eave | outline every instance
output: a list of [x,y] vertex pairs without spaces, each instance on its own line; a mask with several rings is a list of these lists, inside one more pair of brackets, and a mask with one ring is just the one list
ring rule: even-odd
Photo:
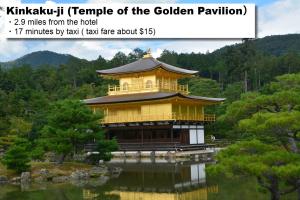
[[154,70],[158,68],[161,68],[169,72],[170,72],[182,75],[181,76],[186,75],[190,76],[198,73],[198,71],[189,70],[173,66],[162,62],[150,57],[146,58],[143,58],[131,63],[118,67],[110,69],[104,70],[98,70],[96,71],[99,75],[112,77],[130,74],[146,72]]
[[200,103],[210,105],[214,104],[218,104],[224,101],[226,99],[222,98],[212,98],[208,97],[194,96],[184,95],[180,93],[170,93],[157,92],[153,93],[144,93],[134,94],[122,95],[106,96],[89,99],[83,100],[85,104],[92,106],[98,106],[102,105],[102,106],[106,105],[119,104],[138,103],[143,102],[149,102],[174,99],[185,101],[193,101],[196,103]]

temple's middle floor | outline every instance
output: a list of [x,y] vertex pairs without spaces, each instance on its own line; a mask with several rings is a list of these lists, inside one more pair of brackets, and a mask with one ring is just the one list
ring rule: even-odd
[[158,124],[150,123],[147,125],[143,124],[143,125],[134,124],[121,126],[111,126],[105,128],[106,132],[107,139],[111,139],[115,138],[119,145],[121,150],[125,149],[142,150],[156,150],[156,147],[160,147],[160,149],[167,148],[165,149],[174,148],[180,148],[187,145],[204,145],[204,126],[200,124],[196,125],[190,125],[172,124],[174,123],[166,124]]

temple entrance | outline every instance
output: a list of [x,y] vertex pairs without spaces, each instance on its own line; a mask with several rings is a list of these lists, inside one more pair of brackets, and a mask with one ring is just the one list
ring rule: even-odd
[[180,135],[180,143],[183,144],[189,144],[189,133],[188,129],[177,129],[179,130],[174,129],[174,131],[178,131]]

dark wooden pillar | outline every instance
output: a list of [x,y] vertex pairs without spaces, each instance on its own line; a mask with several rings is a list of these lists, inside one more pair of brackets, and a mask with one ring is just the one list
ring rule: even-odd
[[142,125],[141,132],[141,143],[143,144],[144,137],[143,136],[143,127]]
[[174,142],[173,129],[173,125],[171,125],[171,142]]

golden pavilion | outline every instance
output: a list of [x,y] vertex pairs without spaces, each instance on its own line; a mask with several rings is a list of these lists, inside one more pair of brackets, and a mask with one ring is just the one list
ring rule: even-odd
[[224,98],[213,98],[189,95],[188,85],[182,85],[178,83],[178,79],[195,76],[199,72],[180,68],[159,61],[152,57],[149,51],[144,57],[134,62],[115,68],[104,70],[98,70],[97,73],[104,78],[114,79],[119,81],[119,85],[108,85],[108,95],[106,96],[89,99],[83,101],[95,111],[100,110],[104,113],[104,117],[101,122],[105,130],[107,139],[116,138],[118,142],[120,150],[161,150],[192,149],[198,149],[204,145],[204,126],[207,122],[211,122],[215,121],[215,115],[211,114],[205,114],[205,107],[222,102]]

